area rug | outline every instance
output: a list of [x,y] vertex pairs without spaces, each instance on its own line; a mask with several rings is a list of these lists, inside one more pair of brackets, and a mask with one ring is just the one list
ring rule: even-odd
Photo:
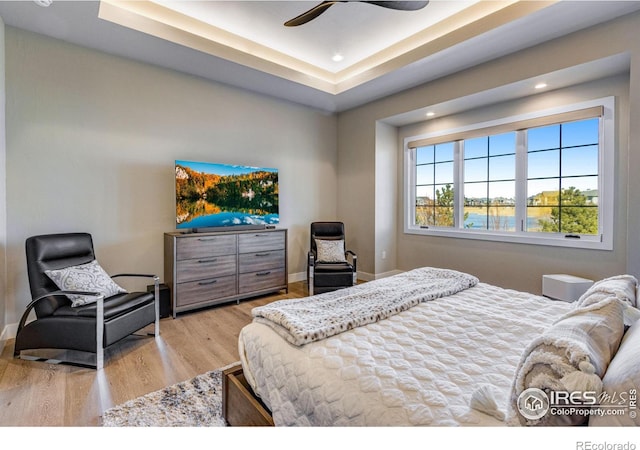
[[222,415],[222,371],[226,368],[221,368],[197,376],[193,378],[145,395],[109,409],[102,415],[102,426],[107,427],[222,427],[226,425]]

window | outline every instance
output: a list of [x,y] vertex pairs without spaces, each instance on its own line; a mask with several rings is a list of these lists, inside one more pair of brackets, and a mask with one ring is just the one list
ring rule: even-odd
[[613,115],[614,99],[608,98],[543,112],[530,114],[405,140],[405,175],[406,185],[405,232],[410,233],[602,249],[612,249],[613,207]]

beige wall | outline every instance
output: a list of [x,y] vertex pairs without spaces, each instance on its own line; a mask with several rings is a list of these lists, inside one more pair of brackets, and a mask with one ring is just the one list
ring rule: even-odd
[[379,121],[376,124],[376,131],[375,170],[376,174],[375,193],[376,202],[375,215],[374,275],[379,276],[391,273],[397,269],[396,235],[399,223],[396,218],[398,207],[398,185],[396,177],[391,177],[387,174],[398,170],[397,146],[398,138],[398,128]]
[[[338,121],[339,183],[338,211],[342,220],[351,224],[350,232],[362,237],[357,249],[364,257],[358,262],[363,271],[376,271],[375,249],[380,248],[375,221],[367,220],[378,216],[378,209],[387,210],[389,205],[373,194],[378,183],[388,183],[387,177],[395,178],[397,185],[397,269],[405,270],[424,265],[450,267],[476,274],[485,282],[540,293],[542,273],[562,272],[598,278],[625,272],[640,275],[640,221],[633,212],[640,210],[640,197],[632,194],[640,191],[640,180],[626,173],[640,163],[640,127],[629,127],[629,123],[640,123],[640,42],[633,37],[640,24],[640,14],[635,14],[537,46],[426,84],[340,114]],[[402,151],[400,142],[396,143],[398,163],[396,168],[385,170],[375,166],[381,146],[375,143],[377,123],[399,114],[494,89],[538,76],[618,54],[628,51],[631,61],[631,71],[628,77],[598,82],[530,100],[526,107],[535,107],[537,102],[551,104],[583,96],[619,95],[618,110],[616,201],[616,224],[615,247],[613,251],[573,250],[562,248],[500,243],[462,239],[404,235],[402,227]],[[360,177],[360,184],[356,185],[342,179],[359,167],[372,168]],[[508,104],[485,110],[497,115],[510,108]]]
[[178,159],[274,167],[279,168],[281,226],[289,229],[289,274],[304,274],[310,221],[336,217],[336,188],[337,180],[336,117],[312,109],[214,83],[202,79],[75,46],[7,26],[6,31],[7,119],[7,226],[8,268],[7,323],[16,323],[29,300],[24,251],[24,240],[31,235],[56,232],[85,231],[92,233],[98,259],[108,272],[123,271],[163,273],[163,233],[175,230],[173,164]]

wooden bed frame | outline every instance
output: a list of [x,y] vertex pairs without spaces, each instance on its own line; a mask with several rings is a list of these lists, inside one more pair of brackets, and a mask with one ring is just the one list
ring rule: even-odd
[[224,370],[222,378],[222,411],[223,417],[229,426],[274,426],[273,418],[270,411],[259,399],[252,390],[249,385],[244,376],[241,364],[237,364]]

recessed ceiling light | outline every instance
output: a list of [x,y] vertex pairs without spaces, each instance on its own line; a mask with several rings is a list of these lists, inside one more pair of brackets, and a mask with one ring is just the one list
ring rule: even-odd
[[34,0],[34,4],[35,3],[40,6],[45,7],[46,7],[50,6],[53,2],[53,0]]
[[335,53],[332,57],[332,60],[335,62],[339,62],[343,60],[344,58],[344,56],[343,55],[339,53]]
[[542,82],[540,83],[539,83],[535,85],[535,89],[542,89],[548,86],[547,85],[547,84],[543,82]]
[[433,117],[435,114],[435,112],[431,111],[430,111],[426,113],[426,116],[429,117]]

